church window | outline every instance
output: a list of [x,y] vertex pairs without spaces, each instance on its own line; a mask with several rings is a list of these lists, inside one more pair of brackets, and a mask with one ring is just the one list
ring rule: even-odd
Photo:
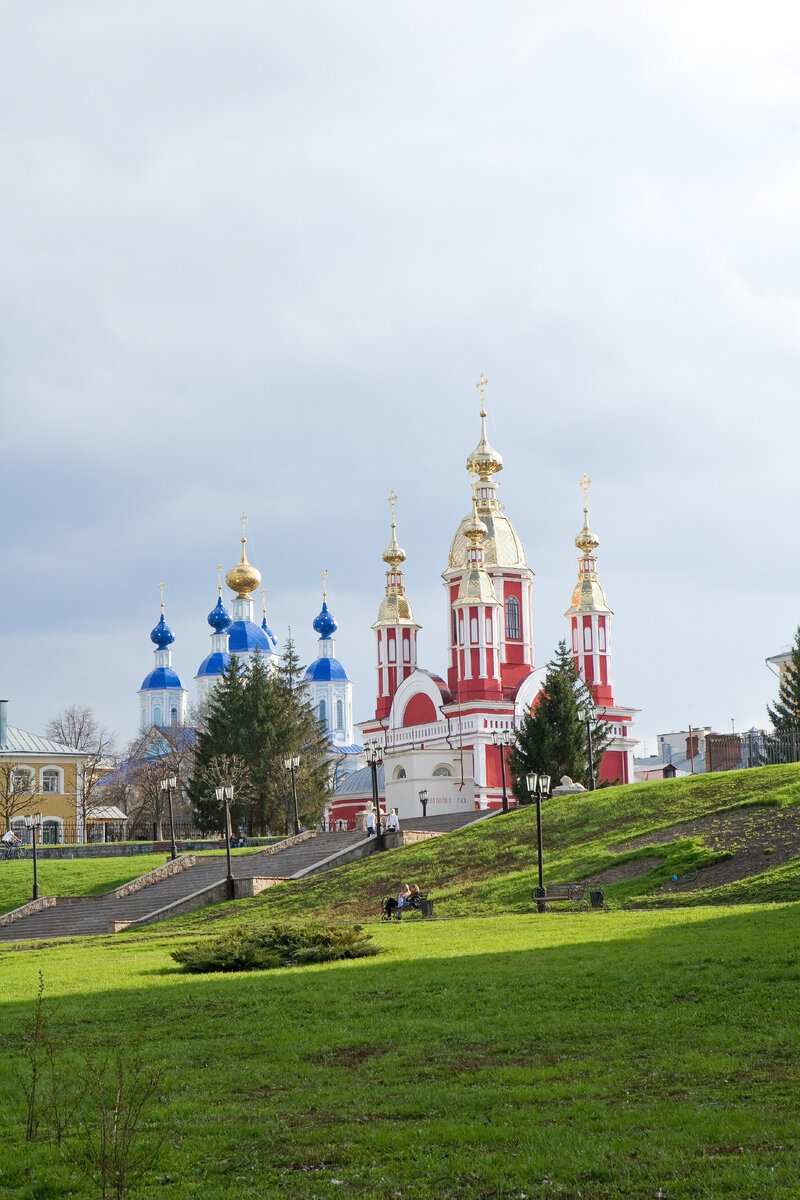
[[490,615],[487,615],[485,624],[486,630],[486,640],[487,644],[491,645],[492,641],[492,620]]
[[396,643],[393,638],[388,641],[388,658],[390,663],[396,662]]
[[318,716],[321,723],[327,727],[327,708],[325,699],[320,699],[318,707]]
[[42,793],[60,793],[60,773],[58,769],[51,768],[42,771]]
[[605,629],[601,624],[598,628],[598,647],[600,651],[605,651],[606,647],[606,642]]
[[170,721],[171,725],[176,726],[178,723],[178,713],[177,708],[173,707],[170,712]]
[[336,706],[336,721],[337,729],[344,729],[344,705],[342,699],[337,699]]
[[459,618],[459,643],[462,644],[464,643],[464,623],[463,618]]
[[472,617],[470,623],[470,634],[471,642],[475,645],[478,641],[478,621],[476,617]]
[[592,651],[592,637],[591,626],[588,625],[584,627],[584,651]]
[[452,614],[452,640],[454,645],[457,644],[458,638],[458,625],[457,616],[455,610],[453,610],[451,616]]
[[519,601],[515,596],[511,595],[506,598],[505,608],[506,630],[506,637],[509,639],[520,639],[520,616]]
[[573,651],[577,653],[579,647],[578,644],[578,633],[577,626],[573,623],[572,633],[572,637]]
[[160,705],[155,705],[153,712],[153,724],[156,726],[160,726],[162,721],[162,710]]
[[403,640],[403,661],[407,663],[410,662],[410,643],[407,638]]
[[432,777],[452,777],[453,773],[451,768],[446,765],[438,765],[432,772]]
[[393,780],[399,780],[407,778],[405,768],[402,766],[398,766],[395,770],[393,776]]

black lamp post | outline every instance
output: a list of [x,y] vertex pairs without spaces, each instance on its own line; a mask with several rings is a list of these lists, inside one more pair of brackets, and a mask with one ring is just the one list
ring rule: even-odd
[[494,745],[500,747],[501,759],[502,791],[503,800],[502,803],[502,809],[503,813],[508,813],[509,809],[506,779],[506,765],[505,756],[506,748],[512,744],[513,740],[513,732],[509,729],[505,729],[501,731],[495,730],[492,733],[492,740]]
[[377,777],[378,767],[383,762],[383,752],[381,744],[375,739],[367,742],[364,748],[365,755],[371,770],[372,782],[373,803],[376,811],[376,822],[377,844],[378,850],[383,848],[382,838],[381,813],[379,801]]
[[25,815],[24,820],[26,828],[31,831],[32,835],[33,863],[33,888],[32,899],[37,900],[39,896],[37,853],[37,842],[36,831],[42,827],[42,815],[40,811],[32,815]]
[[300,829],[295,772],[300,763],[300,759],[299,755],[292,755],[284,758],[284,768],[290,772],[291,778],[291,791],[293,807],[293,818],[294,834],[299,835]]
[[226,876],[228,899],[232,901],[235,897],[235,890],[231,864],[231,836],[230,809],[233,799],[234,790],[232,785],[222,785],[215,788],[217,801],[224,804],[225,816],[225,831],[227,866],[227,876]]
[[177,786],[177,777],[173,774],[159,781],[161,789],[167,793],[171,838],[171,859],[175,860],[177,856],[172,795],[174,790]]
[[423,812],[423,818],[426,818],[427,812],[428,793],[426,789],[422,789],[418,793]]
[[586,705],[578,710],[578,719],[586,725],[587,737],[588,755],[589,791],[595,790],[595,782],[592,743],[592,725],[597,721],[597,709],[591,701],[587,701]]
[[541,807],[541,800],[549,794],[550,782],[550,775],[533,772],[526,775],[527,789],[531,795],[535,797],[537,816],[538,879],[538,886],[535,891],[534,895],[539,913],[546,910],[546,890],[543,883],[543,863],[542,840]]

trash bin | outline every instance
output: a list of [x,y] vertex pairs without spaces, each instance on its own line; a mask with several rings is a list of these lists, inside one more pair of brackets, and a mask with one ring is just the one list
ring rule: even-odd
[[604,908],[604,894],[603,890],[590,890],[590,901],[592,909],[600,909]]

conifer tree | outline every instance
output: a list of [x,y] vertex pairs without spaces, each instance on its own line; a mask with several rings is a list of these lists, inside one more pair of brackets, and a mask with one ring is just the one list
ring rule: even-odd
[[[579,709],[591,699],[589,690],[581,680],[566,643],[563,639],[558,645],[554,659],[550,663],[540,692],[531,710],[526,713],[517,736],[517,743],[509,758],[515,796],[522,804],[529,801],[526,778],[529,772],[548,773],[554,786],[564,774],[586,786],[588,782],[588,752],[586,726],[578,718]],[[591,735],[595,776],[608,741],[607,727],[601,721]]]
[[775,704],[766,708],[774,729],[778,732],[786,732],[800,728],[800,627],[798,627],[788,665],[781,675],[778,698]]

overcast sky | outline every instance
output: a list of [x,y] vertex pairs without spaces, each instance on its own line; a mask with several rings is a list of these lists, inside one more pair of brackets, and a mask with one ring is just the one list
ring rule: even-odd
[[162,577],[177,669],[194,700],[193,674],[210,647],[206,616],[216,600],[216,564],[238,561],[241,511],[248,512],[248,557],[263,573],[270,623],[282,641],[290,626],[304,663],[314,659],[323,568],[338,625],[337,652],[354,681],[357,720],[374,710],[373,623],[383,593],[392,488],[423,666],[444,674],[446,602],[441,577],[453,531],[470,506],[465,459],[480,437],[475,379],[486,372],[489,440],[505,456],[499,491],[534,568],[536,664],[544,665],[562,636],[577,568],[582,472],[590,474],[590,521],[599,538],[598,572],[614,615],[615,699],[641,711],[634,730],[651,751],[654,734],[702,723],[723,731],[763,725],[778,684],[763,661],[790,643],[800,619],[796,539],[800,360],[800,14],[795,3],[473,0],[306,0],[3,0],[0,4],[2,404],[1,445],[0,691],[12,724],[38,733],[64,704],[88,703],[124,744],[136,731],[139,685],[151,667]]

